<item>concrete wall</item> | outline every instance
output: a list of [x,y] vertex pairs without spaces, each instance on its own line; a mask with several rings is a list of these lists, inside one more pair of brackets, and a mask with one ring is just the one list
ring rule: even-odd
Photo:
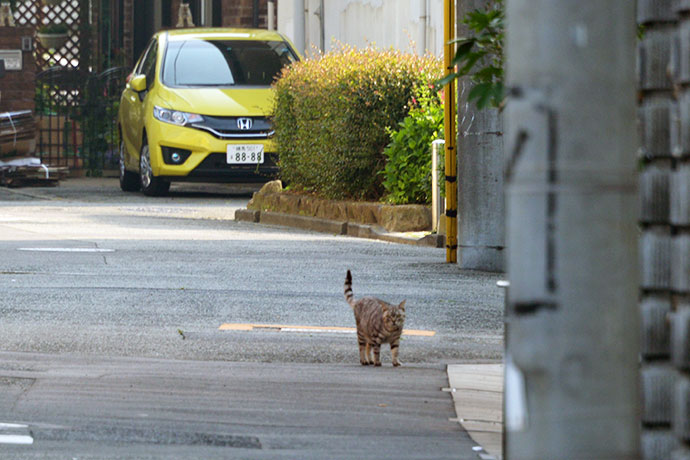
[[[305,27],[305,46],[299,52],[319,50],[329,51],[340,42],[359,47],[374,45],[381,48],[393,47],[400,50],[422,53],[426,50],[441,57],[443,44],[443,0],[281,0],[277,2],[278,14],[278,30],[287,35],[300,48],[297,29],[299,21],[295,21],[295,11],[304,3]],[[321,13],[321,4],[325,10]]]

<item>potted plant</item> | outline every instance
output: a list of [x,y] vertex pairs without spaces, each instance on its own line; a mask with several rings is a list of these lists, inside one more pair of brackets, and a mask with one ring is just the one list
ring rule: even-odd
[[61,23],[42,25],[37,32],[37,38],[44,48],[58,50],[63,46],[69,37],[70,28],[67,24]]

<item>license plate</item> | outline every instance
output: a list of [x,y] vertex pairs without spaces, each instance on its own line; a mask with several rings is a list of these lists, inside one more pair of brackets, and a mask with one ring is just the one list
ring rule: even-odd
[[233,144],[227,146],[227,164],[260,164],[264,162],[264,146],[259,144],[255,144],[241,145]]

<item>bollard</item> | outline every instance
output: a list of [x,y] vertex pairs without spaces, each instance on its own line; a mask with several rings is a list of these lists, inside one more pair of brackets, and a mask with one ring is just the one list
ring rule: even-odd
[[440,185],[438,178],[440,159],[440,155],[444,148],[445,144],[444,140],[439,139],[432,142],[432,232],[444,234],[444,232],[440,230],[440,217],[443,213],[445,208],[444,200],[441,198]]

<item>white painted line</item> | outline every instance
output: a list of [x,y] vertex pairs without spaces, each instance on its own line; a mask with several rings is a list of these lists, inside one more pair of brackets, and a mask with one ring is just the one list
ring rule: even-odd
[[[287,332],[310,333],[335,333],[352,334],[356,333],[356,328],[349,327],[323,326],[307,326],[289,325],[267,324],[224,323],[218,329],[224,331],[266,331]],[[434,331],[404,329],[401,335],[408,336],[422,336],[431,337],[435,335]]]
[[7,423],[0,423],[0,429],[9,429],[28,428],[28,425],[19,424]]
[[85,253],[109,253],[116,251],[112,249],[86,248],[18,248],[19,251],[40,252],[48,252]]
[[6,444],[27,445],[31,445],[34,441],[32,437],[27,435],[0,435],[0,444]]
[[294,327],[295,328],[285,327],[280,329],[283,332],[289,332],[312,333],[334,333],[351,334],[355,334],[357,330],[348,330],[326,329],[300,328]]

